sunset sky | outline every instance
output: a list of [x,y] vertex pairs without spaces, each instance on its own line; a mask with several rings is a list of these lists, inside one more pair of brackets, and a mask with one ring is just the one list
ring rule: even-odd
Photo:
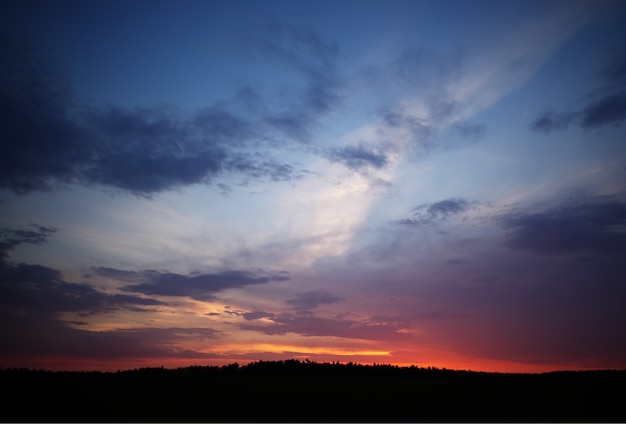
[[429,366],[474,370],[536,372],[565,369],[626,368],[626,3],[619,1],[410,0],[174,1],[145,0],[33,1],[3,1],[0,18],[0,367],[115,370],[152,366],[174,367],[296,358],[311,360]]

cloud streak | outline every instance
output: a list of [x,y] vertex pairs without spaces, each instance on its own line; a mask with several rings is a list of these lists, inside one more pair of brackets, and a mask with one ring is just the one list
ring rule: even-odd
[[603,80],[599,87],[587,94],[584,106],[577,109],[562,112],[548,111],[543,113],[530,124],[532,130],[548,133],[554,130],[564,130],[571,126],[577,126],[583,129],[595,129],[610,125],[617,126],[621,125],[626,119],[626,55],[622,54],[613,57],[603,69],[601,73]]
[[465,212],[472,206],[472,202],[462,198],[452,198],[433,203],[420,205],[415,208],[411,217],[395,221],[398,224],[411,227],[411,226],[432,225],[444,221],[451,217]]
[[202,301],[209,301],[215,299],[215,293],[229,289],[240,288],[251,285],[264,284],[274,281],[284,281],[290,278],[283,274],[276,274],[260,275],[244,271],[232,270],[211,274],[185,275],[154,270],[130,271],[101,267],[93,267],[92,270],[98,275],[132,283],[121,287],[123,291],[143,294],[153,296],[157,295],[162,296],[187,297]]
[[332,293],[318,291],[316,292],[309,292],[297,294],[294,298],[288,300],[285,302],[299,312],[308,312],[324,304],[330,304],[339,302],[343,300],[343,298],[330,294]]

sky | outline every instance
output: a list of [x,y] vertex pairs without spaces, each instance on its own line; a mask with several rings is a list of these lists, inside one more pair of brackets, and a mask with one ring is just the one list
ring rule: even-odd
[[153,366],[178,367],[289,359],[426,366],[506,372],[626,368],[626,9],[622,1],[343,0],[240,1],[142,0],[38,1],[3,1],[0,29],[0,367],[106,371]]

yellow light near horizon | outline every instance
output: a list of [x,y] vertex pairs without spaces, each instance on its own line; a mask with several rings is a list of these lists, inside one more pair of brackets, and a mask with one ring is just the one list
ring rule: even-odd
[[358,355],[365,356],[388,356],[392,353],[388,351],[361,350],[331,347],[307,347],[292,345],[261,343],[253,344],[231,344],[219,346],[210,350],[211,353],[226,353],[232,355],[254,353],[284,353],[289,352],[307,354],[349,356],[354,356]]

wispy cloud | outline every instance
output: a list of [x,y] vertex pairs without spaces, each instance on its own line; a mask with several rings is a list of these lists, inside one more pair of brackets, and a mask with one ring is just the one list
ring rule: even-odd
[[299,293],[293,298],[286,301],[291,307],[300,312],[308,312],[324,304],[330,304],[339,302],[345,300],[342,297],[336,296],[330,293],[321,291],[311,291],[313,292]]
[[342,163],[347,167],[353,170],[370,167],[378,169],[383,168],[387,165],[388,161],[387,157],[384,152],[376,151],[370,148],[360,145],[362,146],[348,146],[341,148],[329,148],[324,154],[327,159],[331,162],[338,163]]
[[592,129],[610,125],[619,126],[626,120],[626,55],[622,53],[611,58],[609,62],[603,67],[600,73],[602,80],[598,87],[591,91],[585,98],[582,106],[561,112],[547,111],[538,116],[531,124],[531,129],[548,133],[553,130],[563,130],[573,125],[585,129]]
[[283,281],[290,278],[283,274],[276,274],[260,275],[250,272],[235,270],[224,271],[212,274],[202,274],[184,275],[153,270],[135,271],[130,271],[101,267],[93,267],[92,270],[98,275],[115,279],[121,281],[132,283],[121,287],[123,291],[138,293],[149,295],[174,296],[178,297],[185,296],[202,301],[209,301],[215,299],[215,292],[257,284],[264,284],[274,281]]
[[447,199],[434,203],[421,205],[414,208],[412,216],[409,218],[402,219],[395,222],[401,225],[412,226],[435,224],[447,219],[452,216],[460,214],[466,211],[471,207],[473,203],[463,198],[453,198],[451,199]]

